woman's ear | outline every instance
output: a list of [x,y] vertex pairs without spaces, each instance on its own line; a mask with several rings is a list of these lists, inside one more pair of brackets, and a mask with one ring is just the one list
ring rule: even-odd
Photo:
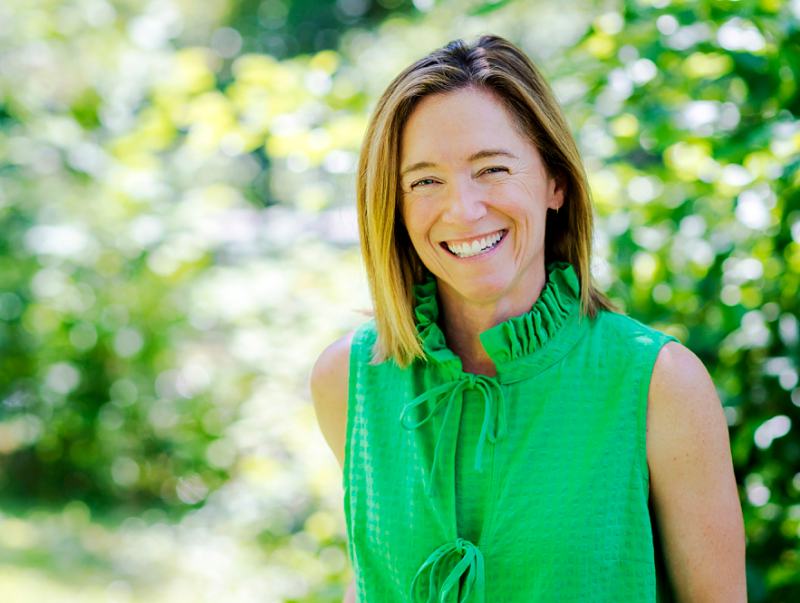
[[565,179],[560,175],[555,175],[550,180],[551,191],[550,207],[556,211],[564,204],[565,190]]

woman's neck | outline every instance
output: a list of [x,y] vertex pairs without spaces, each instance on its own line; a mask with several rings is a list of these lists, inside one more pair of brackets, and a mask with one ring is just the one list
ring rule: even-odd
[[478,304],[454,294],[443,287],[439,289],[439,302],[441,306],[443,319],[442,326],[448,346],[462,361],[463,371],[491,376],[497,375],[495,364],[484,348],[480,340],[480,334],[502,322],[529,311],[541,293],[545,283],[545,278],[533,288],[535,295],[523,303],[511,303],[506,298],[484,304]]
[[494,363],[481,344],[479,334],[493,326],[492,321],[481,315],[472,315],[447,308],[448,304],[443,300],[441,304],[445,307],[443,328],[448,346],[461,359],[464,372],[493,376],[497,373]]

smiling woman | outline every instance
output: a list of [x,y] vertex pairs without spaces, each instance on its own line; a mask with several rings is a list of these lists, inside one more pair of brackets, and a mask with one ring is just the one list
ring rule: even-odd
[[310,384],[321,429],[343,469],[344,505],[355,582],[348,598],[370,603],[498,601],[511,602],[582,601],[745,601],[744,538],[724,415],[705,366],[677,340],[617,311],[590,278],[592,207],[579,153],[559,108],[540,73],[520,50],[497,36],[483,36],[471,45],[456,40],[412,65],[395,78],[378,103],[362,148],[358,184],[361,244],[374,302],[374,318],[324,351],[314,367]]
[[[438,292],[445,317],[470,317],[479,332],[528,311],[545,282],[544,261],[545,224],[548,210],[557,210],[563,202],[563,188],[548,173],[534,144],[515,127],[513,118],[494,94],[480,87],[468,87],[447,93],[429,96],[420,101],[404,127],[401,142],[401,165],[411,165],[401,171],[401,209],[404,226],[419,259],[437,279]],[[482,347],[477,347],[461,361],[478,360],[475,366],[464,365],[468,370],[485,368],[490,373],[492,365]],[[450,332],[462,332],[461,328],[450,328]]]
[[[377,330],[375,360],[391,357],[403,365],[423,356],[413,316],[413,287],[431,270],[410,240],[408,227],[395,222],[404,199],[449,184],[448,191],[462,184],[458,180],[442,181],[443,174],[417,173],[434,168],[453,168],[454,157],[469,158],[472,168],[483,167],[483,182],[503,176],[490,174],[514,169],[516,186],[532,186],[532,178],[522,178],[521,170],[543,169],[560,200],[550,210],[564,206],[563,212],[548,211],[544,223],[537,226],[544,235],[544,246],[539,259],[546,263],[562,258],[573,266],[581,283],[581,313],[593,317],[599,308],[614,310],[607,297],[594,286],[589,272],[593,218],[586,179],[579,153],[565,120],[543,76],[521,51],[499,38],[486,35],[469,55],[456,56],[455,50],[467,48],[463,43],[453,43],[441,52],[435,52],[407,68],[389,86],[378,103],[366,135],[359,166],[358,195],[362,249],[374,299]],[[473,148],[460,148],[455,137],[469,138]],[[452,98],[456,94],[473,100],[468,108]],[[544,264],[540,265],[538,289],[543,283]],[[493,126],[503,127],[502,134],[491,136]],[[437,159],[442,146],[451,148]],[[424,148],[438,141],[440,148]],[[501,157],[507,164],[491,163]],[[493,118],[491,125],[481,120]],[[481,129],[471,137],[472,129]]]

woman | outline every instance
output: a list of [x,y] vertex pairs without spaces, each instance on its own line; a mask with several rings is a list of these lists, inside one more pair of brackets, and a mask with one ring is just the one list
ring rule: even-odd
[[323,351],[311,374],[312,393],[321,430],[342,466],[349,551],[356,578],[347,597],[370,603],[445,601],[651,601],[671,595],[681,602],[746,601],[743,523],[731,461],[726,423],[713,384],[701,361],[678,341],[617,312],[592,281],[589,271],[593,217],[586,180],[574,140],[545,80],[522,52],[501,37],[485,36],[470,45],[456,40],[408,67],[389,86],[378,103],[367,132],[358,173],[358,203],[362,249],[374,303],[374,319]]

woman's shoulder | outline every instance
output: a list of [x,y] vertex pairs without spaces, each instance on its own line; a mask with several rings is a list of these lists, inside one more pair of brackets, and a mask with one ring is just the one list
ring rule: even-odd
[[311,376],[312,395],[316,386],[326,387],[336,383],[347,382],[349,370],[350,357],[353,352],[357,353],[365,347],[371,348],[376,336],[374,320],[368,320],[328,345],[319,355],[312,369]]
[[342,467],[344,457],[349,393],[350,367],[353,362],[362,364],[370,358],[376,337],[376,333],[374,320],[370,319],[344,335],[326,347],[319,355],[312,368],[309,382],[312,401],[319,426],[329,446]]
[[348,373],[350,350],[355,331],[350,331],[327,346],[319,355],[311,371],[311,378],[312,394],[322,386],[328,386],[337,381],[341,381],[343,377]]

